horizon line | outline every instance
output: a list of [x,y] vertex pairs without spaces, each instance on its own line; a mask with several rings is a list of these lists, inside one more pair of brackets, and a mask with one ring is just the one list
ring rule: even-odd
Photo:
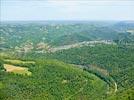
[[64,20],[60,19],[62,20],[0,20],[0,22],[10,22],[8,21],[12,22],[25,21],[34,21],[32,22],[41,21],[134,21],[133,19],[130,19],[118,20],[113,19],[105,20],[98,19],[90,20],[91,19],[87,20],[89,19],[85,20],[82,19],[74,20],[69,19],[71,20],[66,19],[68,20],[64,19],[66,20],[62,19]]

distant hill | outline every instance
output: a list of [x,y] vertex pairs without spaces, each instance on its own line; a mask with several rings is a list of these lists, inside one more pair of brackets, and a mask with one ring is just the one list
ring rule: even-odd
[[[0,27],[0,34],[1,38],[0,43],[1,47],[6,48],[15,48],[16,46],[19,47],[23,46],[24,44],[31,43],[32,43],[34,48],[37,44],[41,42],[43,42],[48,44],[51,46],[61,46],[66,44],[67,45],[79,42],[94,40],[116,40],[118,37],[120,33],[125,33],[126,29],[123,23],[121,22],[116,24],[114,23],[112,24],[111,22],[107,23],[105,22],[96,22],[76,23],[71,23],[71,22],[68,24],[64,24],[54,23],[56,24],[51,23],[47,24],[35,23],[33,24],[29,23],[21,24],[9,23],[1,24]],[[124,30],[119,31],[121,28],[121,26]],[[127,25],[127,27],[129,27],[130,28],[132,26]],[[102,25],[100,24],[102,23]]]

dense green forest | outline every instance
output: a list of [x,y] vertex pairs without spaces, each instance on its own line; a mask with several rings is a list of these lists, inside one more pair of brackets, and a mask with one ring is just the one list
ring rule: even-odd
[[[133,74],[134,66],[134,24],[127,22],[123,21],[121,22],[50,22],[41,22],[7,22],[0,24],[0,100],[133,100],[134,98],[134,72]],[[30,72],[30,75],[25,73],[24,71]]]

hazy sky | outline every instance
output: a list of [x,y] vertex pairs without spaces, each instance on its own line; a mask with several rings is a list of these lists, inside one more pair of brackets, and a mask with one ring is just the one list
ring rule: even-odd
[[132,0],[0,0],[1,2],[0,7],[1,5],[0,14],[0,18],[2,21],[5,20],[134,20],[134,1]]

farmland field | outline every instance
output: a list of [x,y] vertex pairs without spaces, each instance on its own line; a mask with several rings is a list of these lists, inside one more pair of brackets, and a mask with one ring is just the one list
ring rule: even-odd
[[6,72],[12,72],[18,74],[25,74],[23,75],[27,74],[25,75],[31,75],[31,72],[28,71],[28,68],[17,66],[6,64],[3,65],[6,70]]

